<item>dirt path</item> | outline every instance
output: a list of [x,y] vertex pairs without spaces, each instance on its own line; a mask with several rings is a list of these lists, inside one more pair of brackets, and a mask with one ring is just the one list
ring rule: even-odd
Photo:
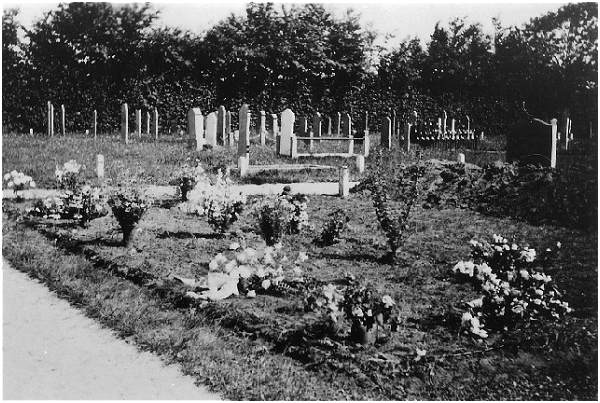
[[[293,193],[301,193],[309,195],[337,195],[339,192],[339,182],[306,182],[304,183],[280,183],[256,185],[252,184],[237,184],[232,186],[233,192],[241,192],[247,195],[262,195],[277,194],[281,193],[284,187],[289,185]],[[176,194],[176,188],[172,186],[146,185],[147,194],[154,197],[173,196]],[[43,198],[60,193],[53,189],[33,189],[24,191],[20,194],[26,199]],[[14,198],[14,192],[10,190],[3,190],[3,198],[7,199]],[[359,182],[349,182],[349,188],[354,186]]]
[[31,279],[25,274],[14,269],[3,258],[3,399],[85,400],[142,399],[174,400],[179,399],[216,400],[220,397],[194,385],[193,379],[182,374],[176,366],[165,366],[159,358],[147,352],[141,352],[81,313],[64,300],[60,299],[39,282]]

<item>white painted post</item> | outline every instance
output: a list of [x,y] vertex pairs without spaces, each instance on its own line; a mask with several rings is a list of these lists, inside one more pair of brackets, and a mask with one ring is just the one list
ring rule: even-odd
[[97,110],[94,110],[93,113],[93,126],[94,140],[98,139],[97,138]]
[[52,105],[50,101],[47,101],[47,134],[49,137],[53,136],[52,120],[51,115],[52,117]]
[[217,144],[223,146],[226,144],[227,140],[225,137],[226,115],[226,109],[222,104],[217,111]]
[[142,136],[142,122],[141,109],[136,109],[136,114],[135,112],[136,120],[136,127],[138,138],[141,138]]
[[241,155],[238,158],[238,166],[240,173],[240,177],[244,177],[247,176],[249,168],[249,158],[245,156]]
[[294,159],[298,158],[297,144],[298,140],[297,141],[297,137],[294,133],[291,138],[291,158]]
[[260,110],[260,124],[259,129],[260,141],[260,145],[265,147],[266,143],[266,114],[264,110]]
[[339,196],[343,198],[350,196],[349,195],[349,174],[348,167],[346,166],[341,166],[339,170]]
[[147,109],[146,114],[146,133],[149,138],[150,136],[150,113]]
[[34,133],[32,128],[29,129],[29,133],[32,137]]
[[364,136],[363,146],[364,148],[363,153],[364,157],[368,157],[369,156],[370,148],[370,135],[368,131],[369,130],[366,130]]
[[64,104],[61,104],[61,133],[64,137],[66,132],[65,123],[65,109]]
[[458,162],[464,164],[465,162],[465,154],[463,153],[458,153],[458,159],[457,157]]
[[447,113],[444,109],[443,114],[443,135],[446,136],[447,132]]
[[121,113],[121,133],[124,141],[126,145],[129,144],[129,136],[128,115],[128,107],[127,103],[123,103],[125,104],[122,104]]
[[251,116],[248,104],[243,104],[239,111],[239,129],[238,152],[237,156],[246,156],[249,160],[250,138],[250,124]]
[[551,120],[552,130],[551,134],[552,138],[551,147],[550,164],[551,168],[556,168],[557,156],[557,119],[555,118]]
[[402,143],[401,142],[402,147],[406,152],[410,151],[411,145],[410,136],[411,138],[411,131],[412,125],[409,123],[405,123],[404,128],[404,139]]
[[392,146],[391,140],[392,134],[392,122],[390,118],[386,116],[383,120],[381,132],[381,142],[380,146],[385,149],[390,150],[391,150]]
[[365,159],[364,155],[357,155],[356,158],[356,164],[358,172],[362,174],[364,172],[365,168]]

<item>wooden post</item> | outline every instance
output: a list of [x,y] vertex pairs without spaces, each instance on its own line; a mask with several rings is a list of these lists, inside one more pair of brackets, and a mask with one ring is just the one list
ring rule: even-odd
[[64,137],[66,132],[65,127],[65,109],[64,104],[61,104],[61,133]]
[[348,197],[349,193],[349,174],[348,167],[346,166],[341,166],[339,170],[339,196],[343,198]]
[[136,109],[136,114],[135,112],[136,120],[136,129],[138,137],[139,138],[141,139],[142,135],[142,122],[141,109]]
[[98,139],[97,138],[97,110],[94,110],[93,113],[93,126],[94,140]]
[[401,144],[403,149],[408,152],[409,150],[410,152],[411,142],[411,131],[412,125],[409,123],[405,123],[404,128],[404,137],[403,144]]
[[551,120],[552,130],[551,128],[552,144],[550,159],[550,164],[551,168],[556,168],[557,156],[557,119],[555,118]]

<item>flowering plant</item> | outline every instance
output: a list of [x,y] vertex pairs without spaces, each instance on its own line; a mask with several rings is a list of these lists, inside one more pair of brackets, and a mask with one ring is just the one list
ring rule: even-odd
[[3,179],[6,183],[6,187],[13,190],[17,198],[21,198],[17,192],[31,188],[35,188],[36,185],[31,176],[25,175],[24,173],[14,170],[4,175]]
[[141,193],[135,189],[130,189],[124,190],[120,189],[118,192],[110,196],[108,200],[108,203],[123,232],[123,243],[126,247],[129,244],[133,230],[143,215],[151,205],[150,201]]
[[293,195],[285,193],[274,198],[268,198],[256,208],[256,213],[259,223],[259,227],[264,240],[270,246],[274,245],[280,242],[284,233],[298,233],[302,228],[309,227],[308,216],[306,211],[308,199],[305,195],[299,194]]
[[93,219],[104,216],[108,213],[104,196],[100,188],[85,185],[80,189],[76,191],[72,191],[68,190],[57,196],[35,201],[33,207],[27,212],[31,215],[40,216],[44,218],[63,219],[78,219],[83,227]]
[[[567,302],[561,300],[562,296],[549,275],[544,274],[538,264],[540,259],[534,248],[523,247],[500,236],[494,234],[492,243],[471,241],[472,251],[472,260],[459,262],[451,269],[455,275],[474,284],[483,295],[467,304],[468,310],[462,316],[462,327],[471,333],[483,338],[488,337],[488,330],[507,329],[522,321],[546,319],[558,319],[572,311]],[[551,254],[553,250],[547,249],[543,256]]]
[[56,166],[55,173],[55,178],[58,189],[64,189],[74,191],[80,186],[81,182],[80,174],[86,167],[79,164],[74,160],[70,160],[64,163],[62,167]]
[[382,296],[373,289],[352,284],[342,291],[330,283],[305,298],[305,309],[309,311],[323,310],[328,320],[334,324],[341,324],[343,318],[351,323],[350,338],[354,341],[366,344],[368,340],[367,333],[375,327],[383,328],[386,324],[390,324],[390,330],[394,331],[397,327],[397,319],[392,316],[395,304],[391,296],[387,295]]
[[325,224],[319,236],[314,239],[313,242],[314,243],[321,246],[327,246],[332,245],[338,241],[341,233],[347,225],[349,218],[343,210],[339,209],[331,214],[330,215],[329,219]]
[[205,171],[199,163],[197,159],[192,162],[191,158],[187,158],[185,162],[172,176],[172,183],[176,184],[178,193],[182,201],[187,201],[188,192],[194,188],[198,182],[205,181],[206,177]]
[[220,233],[224,233],[234,222],[238,220],[246,202],[246,196],[240,192],[236,194],[232,191],[230,178],[219,169],[215,179],[212,182],[204,172],[197,170],[203,174],[196,178],[197,182],[195,187],[188,195],[187,211],[202,216],[206,216],[209,224],[214,230]]
[[243,294],[251,298],[259,294],[280,294],[289,289],[289,284],[294,281],[303,282],[303,270],[298,266],[307,259],[307,255],[301,251],[295,260],[291,261],[281,250],[280,246],[276,247],[267,247],[261,250],[257,250],[250,247],[240,248],[239,244],[229,248],[235,250],[233,256],[227,257],[225,253],[219,253],[210,261],[207,283],[209,290],[201,296],[205,299],[218,300],[234,295]]

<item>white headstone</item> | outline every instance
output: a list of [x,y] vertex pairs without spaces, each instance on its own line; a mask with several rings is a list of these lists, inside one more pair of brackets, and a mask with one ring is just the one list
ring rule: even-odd
[[343,198],[348,197],[349,193],[349,174],[348,167],[346,166],[342,166],[339,170],[339,196]]
[[260,140],[260,144],[264,146],[266,143],[266,115],[264,110],[260,110],[260,123],[259,130]]
[[204,118],[199,108],[191,108],[188,112],[188,140],[189,146],[195,148],[196,151],[200,151],[203,149],[204,141]]
[[61,104],[61,134],[64,136],[66,132],[65,121],[65,109],[64,104]]
[[128,107],[127,103],[123,103],[125,104],[122,104],[121,113],[121,133],[124,140],[125,144],[129,144],[129,136],[128,115]]
[[217,113],[213,112],[208,115],[206,120],[205,139],[206,144],[215,147],[217,144]]
[[97,164],[96,168],[97,174],[98,179],[103,180],[105,175],[104,172],[105,163],[103,154],[98,154],[97,157]]
[[465,162],[465,154],[463,153],[458,153],[458,162],[464,164]]
[[292,110],[288,108],[281,113],[281,122],[280,141],[279,154],[281,155],[292,156],[292,138],[294,135],[293,131],[294,129],[295,115]]

